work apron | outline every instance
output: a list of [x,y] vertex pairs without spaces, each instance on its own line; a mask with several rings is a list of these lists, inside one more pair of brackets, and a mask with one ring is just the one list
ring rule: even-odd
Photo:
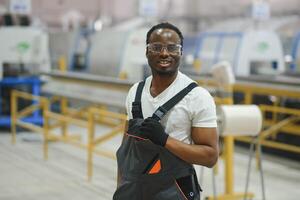
[[[175,156],[165,148],[152,143],[150,140],[138,137],[142,135],[140,129],[143,119],[140,100],[144,82],[141,82],[138,87],[132,110],[133,118],[129,120],[128,129],[127,133],[124,134],[123,142],[117,152],[117,158],[119,174],[120,178],[118,187],[113,197],[113,200],[200,200],[200,187],[198,183],[195,171],[192,165]],[[157,120],[161,120],[162,117],[192,89],[198,85],[193,83],[177,94],[165,104],[155,111],[152,117]],[[190,188],[184,188],[188,186]]]

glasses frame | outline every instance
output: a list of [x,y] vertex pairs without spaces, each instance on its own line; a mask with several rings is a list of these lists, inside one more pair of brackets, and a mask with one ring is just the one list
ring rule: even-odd
[[[173,55],[181,54],[182,50],[182,45],[180,44],[167,44],[153,43],[149,43],[145,46],[149,49],[148,50],[154,53],[157,53],[158,54],[162,52],[164,48],[165,50],[166,48],[166,51],[170,54],[175,54]],[[179,51],[177,52],[170,52],[167,47],[169,45],[174,45],[179,48]],[[156,44],[162,45],[162,49],[160,51],[156,51],[152,49],[151,50],[151,45],[153,45]]]

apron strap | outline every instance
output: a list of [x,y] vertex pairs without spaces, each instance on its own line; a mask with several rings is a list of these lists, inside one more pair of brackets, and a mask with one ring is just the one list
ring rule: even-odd
[[161,106],[153,113],[152,118],[157,120],[160,121],[171,108],[172,108],[180,101],[193,89],[198,86],[198,84],[194,82],[192,82],[186,87],[169,100],[164,104]]
[[136,101],[132,102],[132,110],[131,110],[133,118],[143,118],[143,116],[141,104],[141,97],[143,89],[145,83],[145,79],[144,81],[139,82],[136,93],[135,100]]

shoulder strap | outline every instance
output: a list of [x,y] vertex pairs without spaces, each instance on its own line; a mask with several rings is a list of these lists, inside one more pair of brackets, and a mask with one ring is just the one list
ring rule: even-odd
[[145,82],[146,81],[143,81],[139,82],[136,92],[136,94],[134,102],[132,102],[132,110],[131,110],[133,118],[143,118],[143,115],[141,105],[141,98],[143,89]]
[[186,87],[169,100],[164,104],[161,106],[153,113],[152,118],[153,118],[159,121],[160,120],[164,117],[167,112],[172,108],[180,101],[194,88],[198,86],[197,83],[193,82]]

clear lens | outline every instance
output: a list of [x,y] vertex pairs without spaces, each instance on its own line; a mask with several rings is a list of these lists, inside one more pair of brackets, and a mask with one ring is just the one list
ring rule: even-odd
[[167,48],[169,52],[179,52],[181,47],[174,44],[170,44],[166,46],[168,47]]
[[170,53],[180,53],[181,49],[181,45],[177,44],[171,44],[165,45],[158,43],[150,43],[152,44],[148,44],[147,46],[149,50],[156,53],[160,53],[161,52],[163,48],[168,49],[166,50]]

